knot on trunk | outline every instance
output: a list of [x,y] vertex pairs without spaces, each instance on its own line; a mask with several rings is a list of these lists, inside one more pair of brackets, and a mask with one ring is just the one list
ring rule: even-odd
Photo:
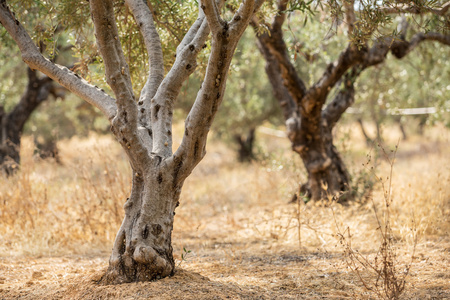
[[162,233],[162,226],[158,224],[152,224],[152,232],[153,236],[157,237],[158,236]]

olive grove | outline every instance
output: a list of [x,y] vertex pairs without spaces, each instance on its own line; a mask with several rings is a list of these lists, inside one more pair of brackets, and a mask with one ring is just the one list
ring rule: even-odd
[[[172,251],[171,236],[175,212],[184,181],[206,154],[206,139],[215,115],[224,96],[229,67],[238,42],[254,14],[265,1],[259,0],[245,0],[229,20],[224,20],[220,14],[223,1],[205,0],[199,1],[198,16],[177,47],[175,62],[165,75],[163,49],[151,10],[145,1],[135,0],[126,0],[125,5],[132,14],[142,36],[148,56],[148,76],[137,100],[135,95],[129,65],[146,65],[138,61],[127,61],[120,40],[119,25],[115,18],[116,1],[90,0],[89,4],[97,47],[104,64],[106,82],[113,92],[114,97],[86,81],[78,74],[55,63],[43,56],[20,22],[20,13],[16,15],[8,6],[7,0],[0,2],[0,21],[17,44],[23,59],[33,70],[38,70],[53,80],[99,109],[110,121],[112,133],[125,151],[132,169],[132,191],[124,206],[125,217],[115,239],[108,269],[101,281],[105,283],[117,283],[154,280],[173,274],[175,266]],[[172,129],[174,105],[183,83],[196,69],[197,57],[204,47],[211,32],[211,44],[209,57],[203,81],[185,122],[184,134],[180,146],[172,152]]]

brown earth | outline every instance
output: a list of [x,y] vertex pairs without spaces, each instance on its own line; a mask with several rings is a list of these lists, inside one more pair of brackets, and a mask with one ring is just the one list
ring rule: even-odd
[[[143,282],[100,287],[96,282],[101,276],[107,265],[107,255],[99,256],[72,256],[27,258],[1,258],[0,263],[0,299],[371,299],[362,287],[354,273],[346,271],[341,255],[310,251],[306,251],[302,254],[297,251],[268,251],[269,253],[240,250],[230,251],[241,246],[229,244],[213,248],[219,253],[226,253],[226,249],[235,256],[204,254],[193,257],[179,267],[174,276],[154,282]],[[450,259],[450,245],[443,249],[436,247],[431,243],[420,247],[413,266],[408,288],[402,299],[450,299],[449,273]]]
[[[340,243],[339,234],[351,233],[351,248],[359,251],[373,263],[382,242],[373,207],[377,208],[379,219],[384,214],[383,187],[378,183],[368,200],[349,205],[329,204],[287,204],[293,192],[304,177],[298,158],[288,153],[247,165],[236,164],[232,158],[233,153],[219,145],[212,144],[205,159],[186,182],[176,216],[173,235],[174,253],[178,266],[174,276],[153,282],[123,284],[114,286],[102,286],[96,283],[106,268],[111,245],[123,214],[121,207],[129,190],[128,170],[125,163],[118,163],[122,157],[109,138],[94,137],[90,140],[73,139],[60,145],[63,165],[34,160],[25,141],[23,159],[27,168],[13,179],[0,179],[0,299],[376,299],[380,297],[366,289],[377,285],[376,275],[371,269],[357,265],[360,278],[345,253],[346,245]],[[411,262],[411,267],[401,299],[450,299],[450,156],[449,132],[445,130],[433,144],[415,140],[401,145],[394,168],[393,202],[390,208],[396,271],[400,277]],[[357,167],[365,163],[367,151],[362,145],[360,149],[345,152],[354,174],[360,174],[365,184],[371,180]],[[376,173],[389,176],[389,165],[381,161]],[[268,152],[284,143],[282,139],[276,143],[266,145]],[[81,150],[95,148],[99,151],[87,154]],[[414,252],[415,236],[418,243]]]

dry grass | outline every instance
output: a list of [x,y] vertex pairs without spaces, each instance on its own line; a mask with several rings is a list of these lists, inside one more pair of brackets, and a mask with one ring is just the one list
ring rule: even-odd
[[[180,261],[183,248],[192,251],[180,265],[182,269],[174,278],[158,282],[118,287],[99,288],[88,279],[106,266],[111,245],[122,219],[122,207],[130,188],[129,168],[118,145],[110,138],[92,135],[86,140],[73,139],[59,142],[62,164],[34,160],[31,139],[24,138],[22,172],[10,179],[0,178],[0,299],[21,298],[112,298],[206,299],[230,297],[236,299],[278,298],[295,299],[371,299],[356,275],[347,268],[337,236],[337,226],[351,229],[353,248],[370,257],[374,255],[380,246],[378,227],[371,201],[345,206],[337,204],[326,206],[319,204],[298,205],[287,204],[298,185],[305,177],[301,162],[289,149],[286,139],[272,138],[259,134],[260,146],[268,155],[265,160],[248,165],[236,164],[234,153],[219,143],[212,141],[208,147],[208,154],[185,183],[176,217],[173,238],[175,257]],[[449,273],[450,229],[450,132],[438,126],[427,133],[428,139],[414,137],[409,141],[400,143],[392,184],[391,224],[400,267],[411,261],[411,250],[414,244],[411,223],[415,219],[418,244],[404,295],[404,299],[450,299]],[[336,134],[353,173],[362,171],[368,152],[357,132],[344,127]],[[377,184],[373,193],[374,205],[382,212],[383,191]],[[379,176],[388,177],[390,165],[380,158],[376,171]],[[385,147],[394,147],[399,133],[393,131],[386,138]],[[364,276],[371,280],[370,273],[362,270]]]

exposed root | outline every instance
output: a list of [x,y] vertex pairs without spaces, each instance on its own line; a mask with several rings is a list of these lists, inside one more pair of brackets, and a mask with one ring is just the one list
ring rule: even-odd
[[102,285],[109,285],[133,282],[151,281],[174,275],[175,265],[172,254],[161,253],[150,247],[141,246],[136,248],[132,257],[126,253],[116,258],[111,257],[109,267],[98,283]]

